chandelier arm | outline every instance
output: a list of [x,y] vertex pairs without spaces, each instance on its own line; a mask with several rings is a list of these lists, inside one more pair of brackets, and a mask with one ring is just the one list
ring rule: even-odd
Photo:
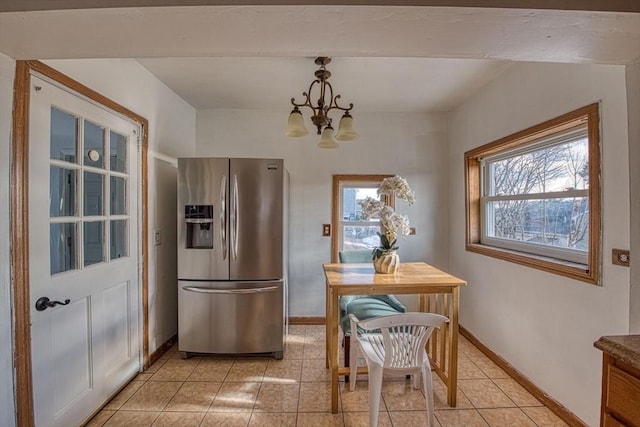
[[339,105],[337,101],[342,96],[339,94],[335,96],[335,97],[332,101],[332,106],[327,111],[327,112],[332,109],[338,109],[346,112],[350,111],[353,107],[353,103],[349,103],[349,107],[343,107]]
[[314,107],[311,101],[311,95],[312,89],[315,84],[320,83],[320,80],[315,80],[310,84],[308,92],[303,92],[303,96],[305,97],[305,101],[302,103],[297,103],[295,102],[295,98],[291,98],[291,102],[294,106],[299,107],[308,107],[312,109],[314,115],[315,115],[317,111],[316,107]]

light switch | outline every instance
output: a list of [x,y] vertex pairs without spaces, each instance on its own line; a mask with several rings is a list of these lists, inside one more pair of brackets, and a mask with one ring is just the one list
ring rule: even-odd
[[155,229],[154,232],[154,245],[156,246],[160,246],[161,244],[161,233],[159,229]]
[[331,236],[331,225],[329,224],[323,224],[323,229],[322,236],[327,237]]

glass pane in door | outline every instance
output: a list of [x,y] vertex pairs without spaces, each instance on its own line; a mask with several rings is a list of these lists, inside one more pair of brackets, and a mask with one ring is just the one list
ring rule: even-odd
[[64,161],[72,163],[76,163],[78,134],[78,130],[77,117],[52,107],[51,109],[50,130],[50,158]]
[[76,216],[76,170],[63,168],[55,166],[50,166],[50,189],[49,193],[50,207],[50,217]]
[[86,222],[83,224],[84,228],[83,238],[84,242],[84,266],[88,266],[94,264],[104,262],[104,247],[103,243],[104,239],[104,221],[98,221],[96,222]]
[[112,171],[123,172],[123,173],[127,171],[126,165],[127,163],[126,137],[112,131],[110,133],[110,168]]
[[104,168],[104,136],[105,132],[104,128],[85,120],[84,125],[84,151],[83,155],[84,161],[84,165],[96,167],[100,168]]
[[127,220],[112,220],[110,223],[110,257],[112,260],[117,258],[126,257],[128,254],[127,235],[128,237]]
[[85,216],[99,215],[103,215],[103,195],[104,179],[103,175],[84,171],[84,188],[83,192],[84,204],[84,209],[83,211]]
[[126,179],[121,177],[110,176],[110,211],[111,215],[122,215],[126,214]]
[[55,223],[50,225],[50,274],[60,273],[65,271],[77,269],[77,252],[76,227],[76,223]]

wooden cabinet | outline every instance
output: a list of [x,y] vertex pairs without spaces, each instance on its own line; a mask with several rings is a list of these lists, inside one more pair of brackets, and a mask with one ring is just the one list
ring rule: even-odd
[[603,358],[602,398],[601,411],[601,426],[610,427],[626,426],[631,427],[640,427],[640,367],[636,362],[640,359],[640,355],[633,352],[629,353],[630,348],[610,347],[607,342],[601,342],[606,338],[615,338],[613,337],[603,337],[594,345],[604,351]]

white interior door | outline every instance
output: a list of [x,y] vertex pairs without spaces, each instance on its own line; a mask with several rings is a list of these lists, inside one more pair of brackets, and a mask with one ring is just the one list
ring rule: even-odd
[[[29,222],[31,349],[35,426],[72,426],[80,423],[140,369],[140,340],[138,258],[138,158],[136,125],[75,95],[33,76],[31,82],[29,133]],[[49,306],[43,303],[42,297],[50,298]]]

